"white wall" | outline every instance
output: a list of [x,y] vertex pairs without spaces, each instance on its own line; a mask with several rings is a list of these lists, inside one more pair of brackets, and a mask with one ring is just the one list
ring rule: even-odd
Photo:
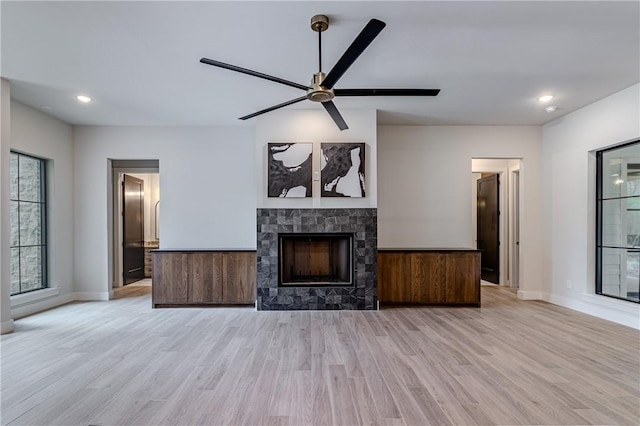
[[536,126],[378,126],[378,245],[382,248],[423,247],[472,247],[471,188],[469,181],[473,158],[521,158],[522,201],[521,246],[521,277],[519,297],[529,299],[541,298],[541,282],[540,278],[542,239],[541,212],[541,128]]
[[595,157],[593,151],[640,137],[640,83],[547,124],[543,128],[544,219],[545,238],[544,243],[544,295],[547,300],[584,312],[634,327],[640,328],[640,305],[595,295]]
[[110,203],[111,172],[108,159],[159,159],[162,235],[160,248],[255,249],[255,217],[256,201],[253,128],[242,127],[76,127],[74,131],[75,203],[76,218],[75,237],[75,285],[81,297],[89,299],[105,299],[109,297],[111,273],[108,260],[111,256],[110,224],[108,218]]
[[[341,114],[349,126],[348,130],[340,131],[325,110],[321,108],[312,110],[279,110],[259,117],[256,124],[255,148],[257,200],[259,208],[377,208],[377,134],[376,129],[377,119],[375,110],[340,110]],[[313,157],[313,172],[320,172],[320,143],[325,142],[362,142],[366,143],[365,158],[365,197],[361,198],[320,198],[320,181],[314,181],[312,188],[313,198],[268,198],[267,163],[267,144],[271,142],[312,142],[314,146]]]
[[12,317],[10,299],[11,288],[10,277],[10,245],[9,241],[10,229],[10,189],[9,166],[11,129],[10,100],[10,93],[11,89],[9,81],[4,79],[0,78],[0,334],[11,333],[14,329]]
[[72,126],[18,102],[11,101],[11,149],[48,160],[47,165],[47,195],[48,209],[47,213],[48,271],[48,289],[12,297],[12,315],[16,318],[44,309],[74,300],[73,271],[74,264],[73,259],[74,212],[73,207],[73,157]]

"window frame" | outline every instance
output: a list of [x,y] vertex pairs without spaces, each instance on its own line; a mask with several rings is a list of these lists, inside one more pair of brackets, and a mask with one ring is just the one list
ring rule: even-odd
[[[22,269],[19,262],[18,271],[19,292],[10,294],[11,297],[27,294],[49,288],[48,265],[48,193],[47,189],[48,183],[47,173],[48,169],[48,162],[46,159],[11,149],[10,155],[18,155],[18,161],[17,182],[18,188],[17,199],[12,198],[10,193],[10,205],[13,201],[18,203],[18,245],[14,246],[10,244],[10,250],[16,248],[19,250],[23,247],[40,247],[41,251],[40,255],[41,283],[40,287],[27,290],[22,290]],[[40,244],[21,245],[20,236],[20,202],[28,202],[40,205]],[[40,183],[40,201],[31,201],[21,200],[20,195],[20,157],[24,157],[38,161],[39,165]],[[20,254],[17,261],[20,262]]]
[[640,198],[640,196],[624,196],[603,198],[603,185],[604,181],[603,166],[603,155],[608,152],[623,149],[626,147],[640,144],[640,139],[636,139],[625,143],[596,151],[596,192],[595,201],[596,205],[595,238],[595,294],[636,304],[640,304],[640,300],[635,300],[620,296],[604,293],[602,292],[603,276],[603,248],[630,249],[635,250],[640,252],[640,249],[635,249],[627,245],[623,247],[622,245],[618,246],[603,245],[603,201],[619,199]]

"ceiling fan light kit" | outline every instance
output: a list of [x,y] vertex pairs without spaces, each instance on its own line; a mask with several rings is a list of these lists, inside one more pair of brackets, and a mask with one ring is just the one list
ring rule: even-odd
[[329,18],[325,15],[316,15],[311,18],[311,29],[318,33],[318,64],[319,71],[312,76],[310,87],[266,74],[203,57],[199,62],[268,80],[306,91],[306,95],[282,103],[239,118],[245,120],[290,105],[306,100],[321,103],[340,130],[346,130],[348,126],[333,102],[334,97],[349,96],[437,96],[440,90],[436,89],[334,89],[335,84],[385,27],[385,23],[376,19],[371,19],[347,49],[327,75],[322,70],[322,51],[321,34],[329,28]]

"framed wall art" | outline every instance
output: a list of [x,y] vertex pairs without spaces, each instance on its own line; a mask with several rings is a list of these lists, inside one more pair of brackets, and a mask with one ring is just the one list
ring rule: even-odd
[[313,143],[268,143],[268,197],[296,198],[312,197],[312,161]]
[[321,143],[321,197],[355,197],[360,198],[365,196],[365,143]]

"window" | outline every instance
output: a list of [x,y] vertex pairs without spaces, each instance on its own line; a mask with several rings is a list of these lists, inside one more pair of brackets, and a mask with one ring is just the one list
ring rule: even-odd
[[640,140],[620,146],[597,152],[597,170],[596,203],[597,207],[596,254],[596,293],[639,303],[640,281]]
[[11,295],[21,294],[47,287],[46,213],[45,175],[46,164],[44,160],[16,152],[10,152],[10,213],[11,285]]

